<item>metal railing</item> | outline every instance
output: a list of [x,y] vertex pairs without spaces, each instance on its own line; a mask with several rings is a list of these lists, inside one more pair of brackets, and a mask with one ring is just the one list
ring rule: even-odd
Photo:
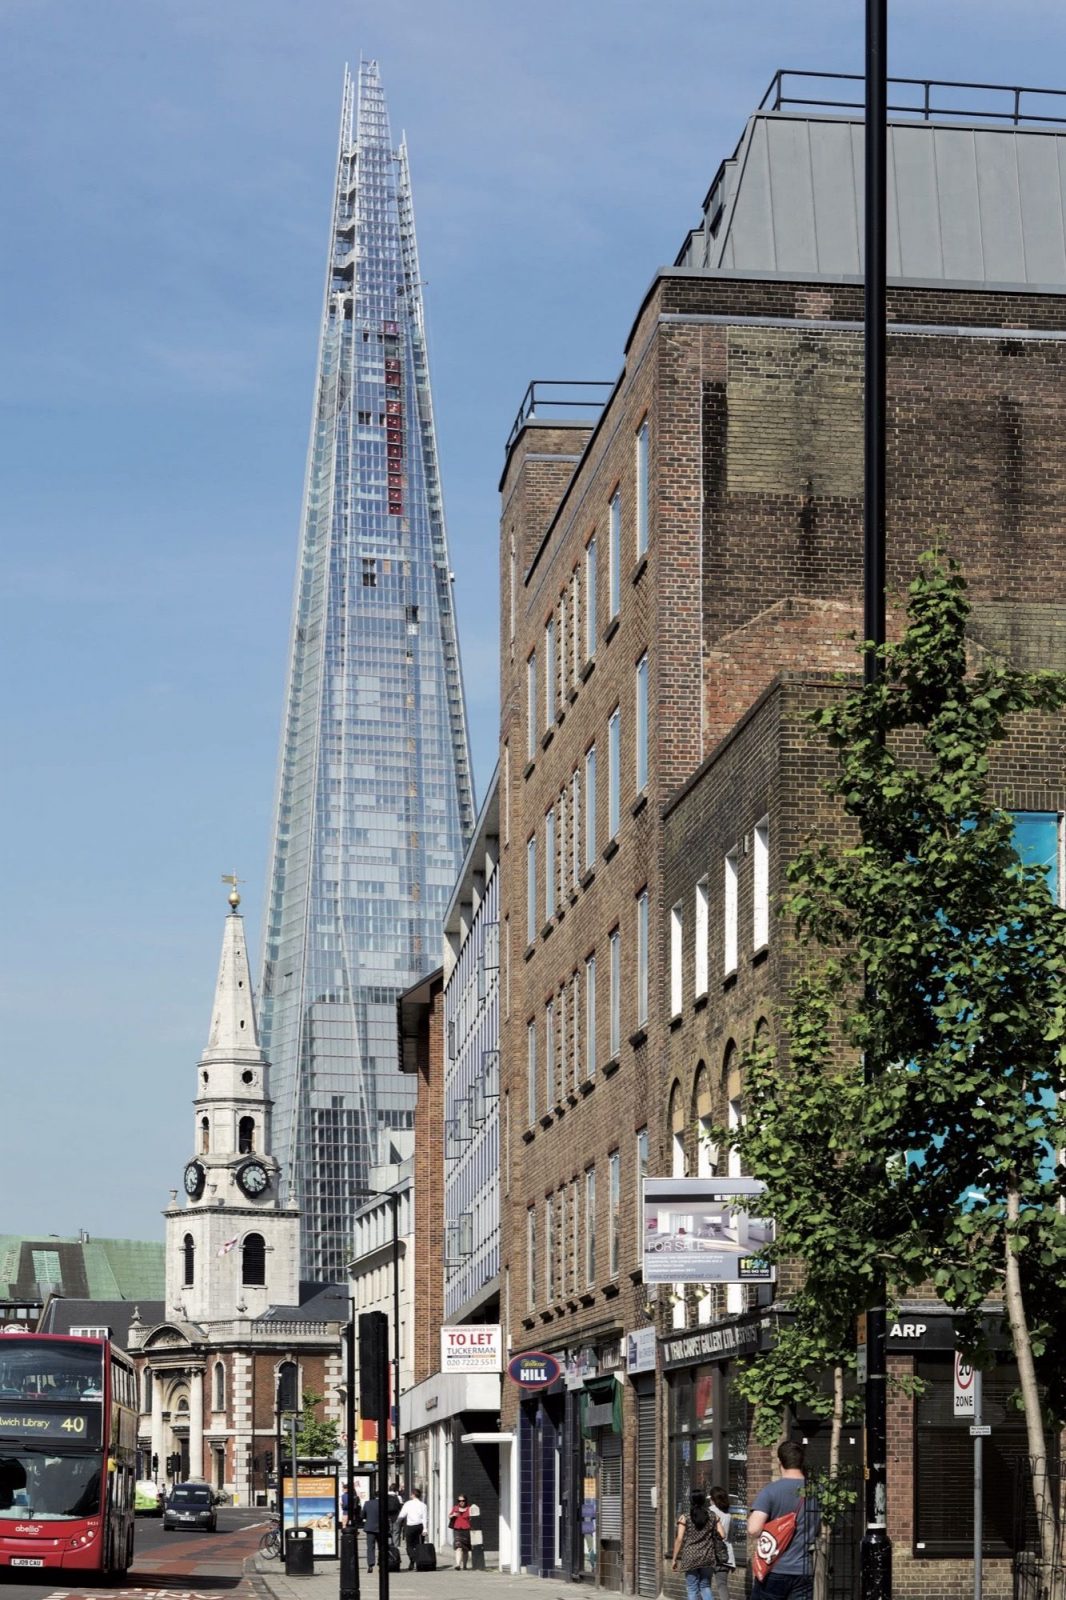
[[[577,409],[585,412],[594,418],[598,416],[614,387],[612,382],[586,380],[532,380],[527,387],[505,445],[505,454],[527,422],[536,416],[552,415],[557,409]],[[559,395],[553,391],[565,391]],[[598,391],[591,394],[586,391]]]
[[[948,80],[889,77],[888,114],[928,121],[933,119],[1002,121],[1012,124],[1066,124],[1066,90]],[[864,111],[863,76],[855,74],[778,69],[757,109],[778,111],[787,107]],[[975,96],[994,97],[991,103],[967,104],[952,103],[957,96],[969,100]],[[856,85],[856,98],[845,98],[846,90],[835,90],[834,85]],[[1029,104],[1042,96],[1051,102],[1047,110]]]

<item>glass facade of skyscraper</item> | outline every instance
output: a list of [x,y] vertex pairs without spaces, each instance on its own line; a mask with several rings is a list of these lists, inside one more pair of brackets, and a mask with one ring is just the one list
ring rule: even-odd
[[357,87],[346,74],[337,176],[298,565],[265,934],[261,1008],[263,1044],[273,1068],[275,1150],[304,1213],[302,1273],[307,1277],[343,1277],[350,1250],[350,1217],[378,1154],[380,1137],[413,1126],[414,1082],[398,1072],[396,996],[439,963],[442,918],[470,836],[474,812],[460,666],[436,449],[406,146],[394,150],[377,65],[362,64]]

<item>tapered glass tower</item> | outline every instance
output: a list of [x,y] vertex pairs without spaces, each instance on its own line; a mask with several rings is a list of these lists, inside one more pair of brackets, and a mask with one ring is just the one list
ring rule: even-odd
[[462,685],[437,456],[406,145],[394,150],[377,64],[361,64],[357,88],[346,72],[315,397],[307,468],[272,850],[261,998],[263,1049],[272,1063],[275,1150],[303,1212],[303,1276],[342,1277],[349,1254],[349,1218],[379,1151],[379,1134],[412,1127],[414,1083],[398,1073],[396,997],[439,963],[442,918],[471,832],[474,812]]

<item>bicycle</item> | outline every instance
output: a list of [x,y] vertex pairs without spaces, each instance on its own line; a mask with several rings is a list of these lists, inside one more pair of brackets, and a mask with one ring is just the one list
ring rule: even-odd
[[271,1527],[261,1535],[258,1548],[261,1555],[271,1559],[280,1558],[282,1545],[281,1532],[279,1523],[275,1520]]

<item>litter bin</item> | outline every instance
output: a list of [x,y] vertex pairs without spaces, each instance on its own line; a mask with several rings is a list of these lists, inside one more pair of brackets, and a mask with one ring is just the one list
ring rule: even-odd
[[314,1575],[313,1557],[313,1534],[310,1528],[301,1527],[289,1529],[285,1539],[285,1571],[288,1576]]

